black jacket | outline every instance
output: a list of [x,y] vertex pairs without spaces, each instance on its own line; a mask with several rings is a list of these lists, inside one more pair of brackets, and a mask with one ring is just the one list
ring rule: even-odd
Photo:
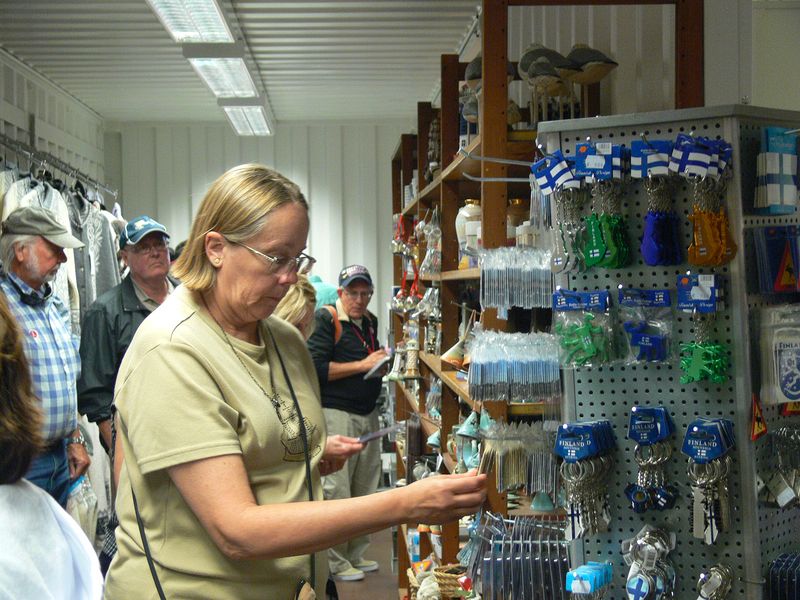
[[82,364],[81,376],[78,381],[78,410],[92,422],[102,421],[111,418],[111,410],[117,373],[123,357],[128,348],[137,329],[151,312],[137,299],[130,273],[122,282],[99,297],[90,307],[84,316],[81,334],[80,353]]
[[[360,415],[366,415],[374,411],[381,389],[381,377],[363,380],[363,374],[358,374],[334,381],[328,381],[329,362],[345,363],[362,360],[369,354],[363,343],[354,330],[356,325],[350,321],[340,301],[336,301],[336,308],[342,329],[342,333],[338,343],[334,343],[335,329],[331,313],[324,307],[315,312],[315,328],[307,343],[317,372],[320,385],[323,407],[337,409]],[[377,350],[381,347],[377,339],[377,318],[368,312],[361,323],[365,328],[361,332],[362,338],[369,341],[373,340]],[[366,331],[368,325],[372,328],[373,338]]]

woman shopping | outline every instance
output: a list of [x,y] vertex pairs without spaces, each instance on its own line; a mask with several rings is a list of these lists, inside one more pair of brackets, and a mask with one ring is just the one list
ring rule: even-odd
[[485,499],[485,476],[470,474],[428,478],[414,484],[365,497],[323,502],[318,464],[326,458],[326,433],[314,368],[300,332],[271,314],[288,289],[315,262],[304,251],[309,228],[307,203],[297,186],[276,172],[260,165],[242,165],[228,171],[212,184],[194,220],[188,242],[174,269],[182,284],[140,327],[120,367],[115,398],[118,414],[118,444],[124,457],[117,497],[119,551],[108,573],[105,596],[107,600],[168,598],[290,600],[306,581],[322,596],[328,573],[324,550],[342,541],[407,521],[443,523],[477,511]]

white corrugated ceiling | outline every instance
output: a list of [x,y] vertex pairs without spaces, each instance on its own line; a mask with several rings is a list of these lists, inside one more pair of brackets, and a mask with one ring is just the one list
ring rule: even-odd
[[[417,102],[428,98],[439,77],[439,55],[455,51],[474,17],[479,0],[410,0],[318,1],[226,0],[222,3],[235,30],[238,26],[250,48],[277,121],[362,119],[415,116]],[[108,119],[113,121],[224,120],[214,97],[197,76],[144,0],[0,0],[0,45]]]

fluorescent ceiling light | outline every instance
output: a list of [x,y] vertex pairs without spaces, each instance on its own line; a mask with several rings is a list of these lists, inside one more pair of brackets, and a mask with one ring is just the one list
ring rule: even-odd
[[244,136],[267,136],[272,135],[272,131],[267,120],[265,108],[262,106],[225,106],[223,108],[237,135]]
[[268,136],[273,134],[274,128],[268,106],[265,98],[246,98],[218,99],[217,104],[223,108],[228,119],[238,135],[243,136]]
[[218,98],[245,98],[258,96],[254,82],[243,58],[190,58],[189,62],[206,84]]
[[179,43],[199,43],[204,42],[227,43],[234,42],[234,38],[219,6],[215,0],[147,0],[148,4],[174,40]]

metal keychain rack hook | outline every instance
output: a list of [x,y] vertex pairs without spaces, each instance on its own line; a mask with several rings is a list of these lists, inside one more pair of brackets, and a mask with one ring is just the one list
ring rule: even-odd
[[481,182],[496,182],[519,183],[530,183],[530,178],[514,178],[492,177],[475,177],[465,173],[463,175],[465,179],[472,181]]
[[468,158],[475,160],[482,160],[499,164],[522,166],[530,168],[532,162],[526,161],[521,161],[517,160],[493,157],[482,156],[474,154],[463,148],[459,148],[459,152]]

